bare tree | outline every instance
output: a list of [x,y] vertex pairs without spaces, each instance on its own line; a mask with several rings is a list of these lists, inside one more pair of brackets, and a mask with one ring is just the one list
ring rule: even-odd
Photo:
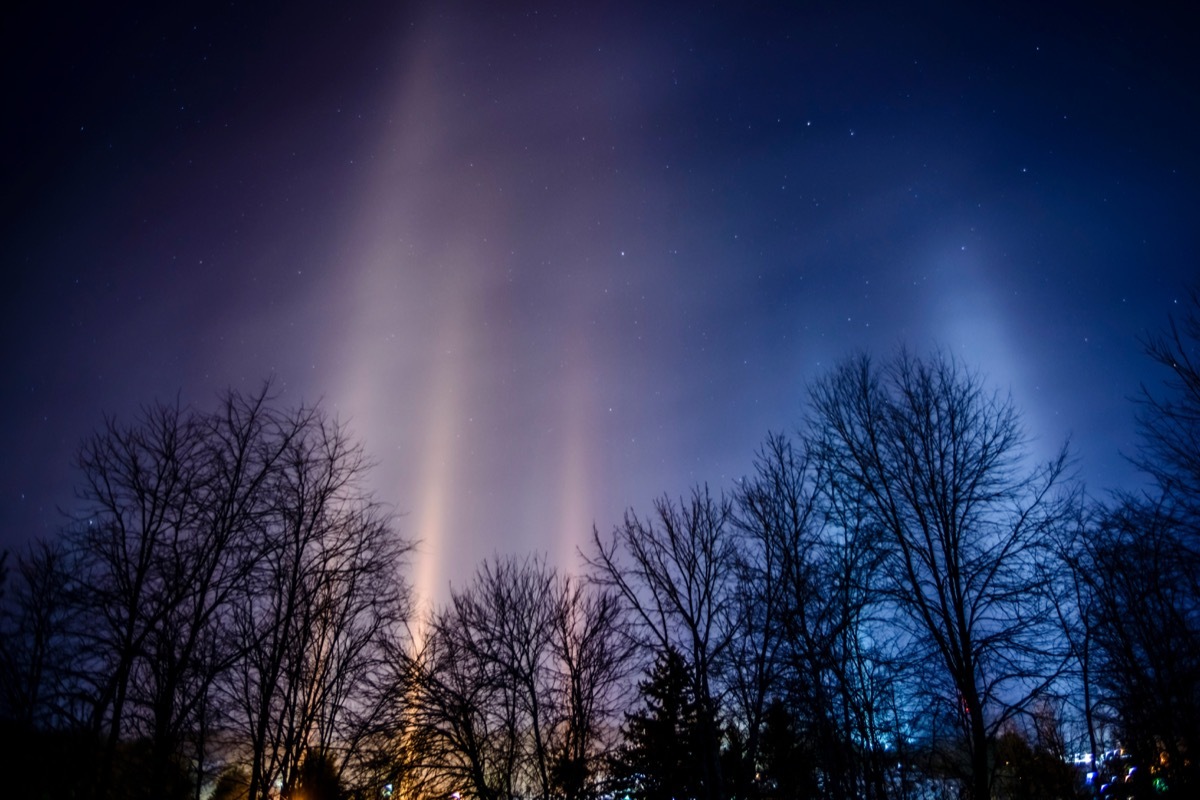
[[407,696],[412,709],[410,724],[404,729],[401,750],[415,754],[413,783],[421,787],[421,793],[430,796],[448,796],[454,792],[483,800],[501,800],[515,795],[514,766],[519,745],[516,734],[520,730],[513,701],[502,692],[493,664],[478,658],[467,634],[458,627],[453,606],[439,611],[426,627],[424,641],[411,660]]
[[[170,726],[156,710],[152,695],[166,693],[158,662],[150,657],[155,645],[171,635],[165,629],[192,589],[180,579],[183,570],[179,554],[196,528],[196,506],[192,501],[200,481],[201,426],[196,418],[175,406],[148,407],[133,425],[125,426],[112,419],[82,447],[79,462],[84,483],[81,495],[85,510],[67,536],[79,570],[69,588],[82,616],[78,631],[82,682],[91,681],[90,728],[106,740],[98,783],[98,796],[106,795],[117,742],[131,731],[160,743],[167,739]],[[167,771],[157,746],[148,771],[159,792]]]
[[978,800],[991,797],[992,744],[999,727],[1038,696],[1061,669],[1046,590],[1035,564],[1043,557],[1046,533],[1062,523],[1065,510],[1057,493],[1066,463],[1065,451],[1045,466],[1029,467],[1018,414],[1010,399],[986,391],[980,378],[943,354],[923,361],[904,352],[880,370],[865,356],[844,363],[811,388],[811,430],[817,458],[834,491],[863,506],[886,554],[880,589],[899,612],[895,620],[903,625],[940,680],[942,711],[958,720],[969,760],[966,789]]
[[[1175,506],[1195,519],[1200,517],[1200,353],[1200,290],[1191,292],[1189,309],[1181,321],[1171,320],[1168,333],[1146,337],[1144,341],[1147,352],[1154,361],[1169,370],[1171,376],[1157,392],[1143,386],[1139,404],[1139,420],[1142,436],[1142,446],[1135,462],[1154,478],[1166,498]],[[1196,540],[1188,543],[1194,552],[1200,552]]]
[[891,684],[890,662],[884,657],[874,613],[877,603],[872,587],[879,570],[879,553],[861,504],[835,490],[816,468],[809,452],[782,436],[772,434],[759,451],[754,474],[742,482],[735,497],[738,523],[744,534],[739,548],[741,569],[739,634],[735,641],[731,685],[746,724],[748,759],[756,766],[758,731],[772,700],[784,707],[813,753],[826,797],[879,797],[887,794],[884,757],[884,733],[892,727],[882,717]]
[[77,721],[72,699],[72,673],[68,666],[73,645],[72,639],[74,608],[68,603],[64,587],[71,579],[72,567],[69,553],[57,542],[35,541],[17,561],[14,579],[7,579],[0,609],[0,719],[15,724],[17,731],[27,734],[37,729],[47,730],[68,726]]
[[54,788],[62,796],[86,797],[95,782],[97,749],[92,736],[79,730],[89,708],[79,702],[76,656],[78,609],[74,607],[66,590],[75,571],[72,556],[58,541],[34,541],[20,555],[0,597],[0,746],[9,765],[4,792],[12,797],[33,797],[45,794],[48,774],[53,776]]
[[217,683],[243,654],[233,641],[229,608],[243,595],[252,569],[264,552],[260,533],[269,511],[268,487],[296,431],[287,424],[287,416],[270,406],[269,384],[252,396],[228,392],[214,413],[189,415],[199,441],[191,454],[195,469],[187,487],[188,527],[178,531],[158,563],[163,585],[172,591],[171,601],[146,641],[147,680],[141,688],[152,720],[154,784],[160,786],[167,780],[172,759],[188,744],[196,775],[192,783],[197,800],[208,769],[208,735],[218,693]]
[[705,798],[718,798],[724,795],[720,755],[721,735],[719,722],[722,675],[736,631],[736,530],[732,524],[730,503],[724,497],[714,498],[706,487],[694,490],[689,500],[676,503],[665,497],[656,502],[653,516],[644,520],[630,510],[607,543],[594,530],[592,553],[586,558],[595,582],[617,590],[633,619],[631,631],[645,654],[658,655],[673,649],[685,657],[698,709],[701,762],[696,765]]
[[808,553],[815,547],[820,530],[807,462],[786,437],[771,434],[759,451],[753,475],[739,484],[735,494],[735,523],[743,535],[737,552],[738,582],[736,597],[738,635],[732,639],[729,675],[730,695],[745,728],[745,776],[757,773],[759,742],[768,707],[787,693],[786,672],[794,637],[789,635],[789,623],[795,619],[796,601],[810,601],[807,562]]
[[555,710],[548,686],[543,678],[547,662],[553,657],[552,646],[556,621],[555,574],[539,559],[522,563],[512,560],[498,560],[481,566],[472,590],[455,595],[453,619],[468,651],[486,671],[489,665],[499,671],[493,678],[493,687],[502,695],[500,705],[508,711],[505,726],[513,738],[506,751],[515,755],[514,782],[534,797],[549,797],[551,793],[549,738],[553,727]]
[[1150,358],[1166,369],[1169,376],[1155,389],[1143,387],[1137,408],[1142,441],[1134,462],[1152,477],[1157,486],[1142,497],[1120,496],[1112,508],[1104,509],[1076,548],[1075,576],[1085,587],[1087,630],[1094,642],[1100,703],[1107,706],[1115,728],[1142,764],[1155,764],[1172,790],[1194,794],[1200,778],[1192,753],[1200,742],[1196,720],[1200,706],[1200,410],[1200,291],[1192,290],[1188,309],[1181,320],[1172,319],[1167,333],[1146,337],[1143,343]]
[[1077,735],[1073,739],[1075,753],[1086,752],[1094,758],[1118,744],[1116,740],[1105,740],[1097,716],[1101,699],[1097,694],[1097,612],[1092,597],[1094,575],[1090,575],[1096,543],[1094,534],[1110,511],[1099,503],[1089,502],[1081,498],[1073,523],[1063,528],[1056,540],[1056,559],[1044,564],[1044,574],[1048,585],[1054,587],[1054,608],[1063,643],[1071,659],[1063,676],[1065,684],[1071,687],[1064,695],[1062,707],[1064,714],[1072,716]]
[[565,797],[574,800],[596,796],[601,764],[610,749],[617,699],[628,664],[617,601],[613,595],[559,576],[539,558],[520,560],[508,558],[484,562],[469,587],[453,592],[450,604],[435,615],[414,664],[411,701],[410,749],[423,754],[427,794],[457,792],[486,800],[514,797]]
[[612,592],[565,577],[561,582],[559,605],[552,644],[557,668],[552,678],[556,700],[559,707],[558,722],[552,746],[552,785],[556,794],[567,800],[585,800],[597,796],[608,758],[615,747],[616,721],[626,689],[624,681],[632,672],[630,643],[625,631],[619,598]]
[[1114,730],[1145,775],[1152,765],[1168,787],[1186,797],[1200,785],[1200,773],[1191,755],[1200,739],[1200,574],[1200,562],[1180,544],[1194,533],[1164,506],[1128,499],[1104,513],[1091,525],[1073,555],[1074,574],[1080,585],[1080,600],[1090,654],[1089,662],[1096,688],[1095,715]]
[[75,685],[87,704],[87,725],[105,740],[96,794],[106,795],[118,741],[137,738],[149,743],[145,764],[136,765],[147,793],[181,797],[191,785],[197,797],[208,771],[209,733],[221,681],[244,654],[231,634],[232,610],[245,600],[256,564],[268,553],[268,520],[278,510],[274,493],[285,455],[315,417],[307,412],[292,417],[272,407],[268,384],[253,396],[229,392],[213,414],[163,405],[148,407],[131,425],[109,419],[102,430],[85,442],[80,452],[82,511],[64,539],[74,566],[62,589],[74,610]]
[[[903,747],[896,688],[905,665],[903,636],[896,636],[895,613],[877,590],[883,578],[886,550],[880,546],[879,530],[862,498],[842,491],[833,475],[813,467],[816,500],[822,519],[821,535],[796,562],[789,592],[795,612],[788,617],[794,675],[799,670],[812,675],[808,689],[811,720],[830,794],[848,797],[883,798],[904,787],[887,777]],[[807,459],[820,465],[810,446]]]
[[276,777],[294,779],[306,753],[315,752],[346,768],[374,701],[369,690],[383,691],[388,681],[376,678],[395,649],[392,643],[406,612],[400,561],[407,545],[392,533],[390,517],[360,486],[368,465],[358,445],[313,407],[286,412],[273,406],[269,385],[251,396],[230,391],[213,414],[162,405],[149,407],[129,426],[112,419],[80,449],[82,512],[64,540],[73,568],[62,586],[71,615],[75,690],[86,702],[88,727],[104,739],[96,794],[109,794],[119,742],[142,741],[146,747],[121,745],[121,753],[142,753],[132,765],[143,791],[156,796],[200,796],[204,780],[224,765],[212,758],[214,733],[245,732],[254,792],[267,792]]
[[277,783],[289,792],[299,778],[305,758],[338,756],[339,771],[356,756],[374,708],[381,702],[388,682],[384,679],[408,610],[399,569],[409,545],[393,533],[391,516],[362,487],[369,464],[361,448],[343,429],[314,409],[301,409],[281,420],[285,445],[269,481],[270,511],[261,521],[259,555],[232,614],[239,656],[226,692],[232,706],[227,723],[240,728],[250,746],[250,797],[267,797]]

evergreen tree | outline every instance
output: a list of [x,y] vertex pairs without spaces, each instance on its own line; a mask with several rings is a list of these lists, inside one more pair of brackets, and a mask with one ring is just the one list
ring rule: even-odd
[[643,704],[640,710],[627,715],[623,731],[624,743],[616,757],[613,771],[618,787],[637,800],[688,800],[702,795],[703,788],[698,762],[702,755],[698,750],[698,706],[691,688],[687,664],[679,652],[670,647],[658,657],[647,679],[638,685]]
[[783,703],[777,700],[766,708],[760,748],[759,795],[769,800],[818,797],[819,792],[814,778],[817,766],[812,747],[800,732],[795,719]]

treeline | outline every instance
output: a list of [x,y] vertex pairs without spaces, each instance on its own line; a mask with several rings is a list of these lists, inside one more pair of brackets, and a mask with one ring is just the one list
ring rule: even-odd
[[279,409],[268,392],[226,395],[214,413],[154,405],[129,425],[111,420],[79,450],[79,515],[54,542],[38,543],[11,564],[4,582],[0,686],[8,794],[25,797],[288,798],[379,797],[688,800],[838,798],[1196,796],[1200,696],[1200,314],[1146,345],[1169,379],[1137,403],[1144,444],[1137,461],[1153,480],[1154,490],[1089,499],[1072,479],[1068,450],[1040,463],[1032,455],[1014,402],[946,353],[847,360],[809,386],[805,419],[793,435],[768,435],[749,475],[723,491],[704,486],[632,511],[610,532],[595,531],[577,575],[559,574],[539,557],[491,559],[440,608],[418,619],[410,606],[405,575],[409,547],[390,513],[366,492],[363,450],[317,408]]
[[129,426],[111,420],[79,450],[79,516],[56,541],[36,544],[18,563],[4,595],[3,704],[11,796],[197,798],[220,771],[255,798],[326,777],[367,757],[383,711],[393,709],[405,658],[404,626],[410,615],[400,571],[408,544],[394,534],[392,518],[362,488],[368,465],[358,445],[316,409],[278,410],[265,391],[251,397],[230,393],[213,414],[154,405]]

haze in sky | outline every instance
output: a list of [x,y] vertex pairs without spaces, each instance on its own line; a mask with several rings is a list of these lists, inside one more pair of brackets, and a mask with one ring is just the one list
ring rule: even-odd
[[8,548],[55,532],[72,506],[74,449],[108,414],[127,421],[155,400],[209,408],[226,388],[253,392],[270,379],[282,405],[317,402],[346,423],[376,460],[373,488],[400,513],[399,531],[421,542],[413,579],[431,597],[493,553],[545,552],[568,568],[595,525],[603,532],[657,496],[704,483],[719,491],[747,472],[765,434],[802,425],[805,385],[850,353],[944,348],[1016,398],[1037,452],[1053,452],[1069,435],[1079,475],[1095,493],[1140,485],[1124,456],[1137,447],[1131,396],[1160,378],[1138,341],[1180,311],[1196,273],[1198,67],[1189,27],[1168,13],[1104,4],[953,4],[364,2],[221,5],[47,8],[5,27],[6,118],[3,152],[4,370],[0,528]]

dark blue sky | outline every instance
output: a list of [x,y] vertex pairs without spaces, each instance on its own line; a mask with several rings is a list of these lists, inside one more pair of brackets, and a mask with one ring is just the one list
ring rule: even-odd
[[54,532],[73,494],[72,452],[107,412],[125,420],[156,398],[208,406],[225,387],[253,390],[273,376],[285,403],[320,400],[367,443],[379,496],[403,512],[401,532],[424,541],[415,576],[423,592],[466,579],[476,561],[492,553],[543,550],[565,566],[594,523],[607,530],[625,509],[703,481],[719,489],[746,472],[764,434],[801,424],[805,384],[849,352],[944,347],[1016,397],[1039,453],[1071,437],[1080,477],[1097,493],[1138,481],[1121,457],[1136,445],[1131,396],[1158,376],[1137,341],[1180,311],[1196,271],[1198,67],[1186,19],[1124,5],[965,4],[503,3],[317,4],[59,7],[5,22],[4,261],[1,535],[11,545]]

